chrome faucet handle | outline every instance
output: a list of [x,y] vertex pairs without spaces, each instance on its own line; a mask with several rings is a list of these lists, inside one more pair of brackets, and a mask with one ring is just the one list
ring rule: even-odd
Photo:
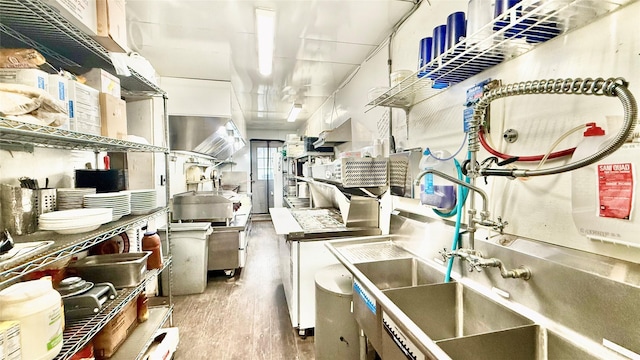
[[469,264],[468,269],[469,272],[473,272],[474,270],[477,272],[481,272],[482,270],[482,266],[479,260],[480,259],[472,258],[467,259],[467,260]]
[[449,251],[445,248],[443,248],[443,249],[439,251],[439,253],[442,257],[444,262],[448,261],[449,258],[453,257],[453,252]]
[[496,221],[493,227],[493,230],[498,231],[501,235],[503,232],[505,227],[509,224],[508,221],[503,221],[502,217],[500,216],[498,216]]

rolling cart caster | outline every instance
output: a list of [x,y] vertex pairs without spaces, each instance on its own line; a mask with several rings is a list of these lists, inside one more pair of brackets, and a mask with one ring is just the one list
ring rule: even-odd
[[236,269],[231,269],[229,270],[224,270],[225,275],[229,277],[230,278],[234,277],[235,275],[235,273]]

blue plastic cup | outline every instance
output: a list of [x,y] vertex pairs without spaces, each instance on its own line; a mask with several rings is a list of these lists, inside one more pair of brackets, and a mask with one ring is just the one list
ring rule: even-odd
[[432,60],[433,44],[433,37],[426,37],[420,40],[419,46],[418,77],[422,77],[426,75],[429,71],[424,67]]
[[[510,9],[517,5],[521,0],[496,0],[495,4],[494,13],[494,19],[499,17]],[[510,38],[514,37],[519,38],[523,36],[521,33],[525,28],[527,24],[521,23],[523,24],[517,24],[510,29],[505,32],[506,37]],[[508,16],[504,20],[496,21],[492,30],[496,31],[500,30],[505,27],[508,26],[511,20]]]
[[446,50],[450,49],[463,39],[466,35],[466,29],[465,12],[454,12],[447,17],[446,30]]
[[432,54],[434,59],[436,58],[445,52],[446,48],[447,29],[447,25],[443,24],[438,26],[434,28],[433,33],[433,49]]

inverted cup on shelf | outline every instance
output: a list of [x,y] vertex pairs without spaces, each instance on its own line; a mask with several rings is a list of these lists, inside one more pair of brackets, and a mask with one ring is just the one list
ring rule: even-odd
[[419,50],[418,73],[418,77],[423,78],[429,71],[424,67],[432,60],[433,50],[433,37],[426,37],[421,39],[419,43]]
[[447,26],[446,23],[442,25],[436,26],[433,30],[433,49],[432,53],[433,59],[435,59],[446,51]]
[[446,37],[445,48],[449,50],[465,38],[466,34],[466,28],[465,13],[461,11],[452,13],[447,17],[446,30]]

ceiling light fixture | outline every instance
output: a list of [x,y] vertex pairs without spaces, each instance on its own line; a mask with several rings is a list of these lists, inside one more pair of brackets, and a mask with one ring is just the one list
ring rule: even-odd
[[298,116],[302,109],[302,105],[300,104],[294,103],[291,108],[288,115],[287,120],[289,122],[295,122]]
[[259,71],[261,75],[268,76],[272,73],[274,45],[275,29],[275,12],[272,10],[262,9],[256,8],[256,29],[258,44],[258,55]]

